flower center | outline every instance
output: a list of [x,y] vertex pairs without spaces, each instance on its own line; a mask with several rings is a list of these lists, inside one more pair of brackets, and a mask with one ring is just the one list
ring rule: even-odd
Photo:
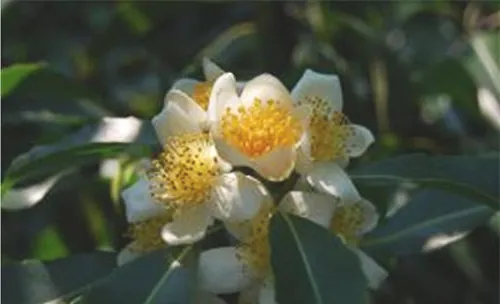
[[200,82],[196,84],[195,85],[193,90],[192,97],[203,110],[207,111],[211,92],[212,90],[212,83],[208,82]]
[[268,100],[265,104],[257,98],[252,105],[247,108],[242,106],[237,109],[237,113],[231,112],[230,108],[226,108],[226,112],[223,114],[221,123],[222,135],[229,143],[238,148],[240,152],[252,158],[258,157],[277,148],[293,146],[299,140],[302,134],[302,127],[300,122],[297,118],[293,116],[290,110],[281,106],[273,100]]
[[143,253],[152,251],[166,246],[166,244],[161,237],[161,232],[162,228],[167,222],[171,221],[172,216],[170,212],[166,212],[158,216],[136,223],[132,223],[129,227],[127,234],[129,236],[133,239],[130,249],[135,252]]
[[330,223],[330,230],[344,239],[347,243],[354,244],[358,243],[359,234],[364,225],[366,221],[365,214],[363,209],[359,203],[354,203],[356,204],[351,204],[338,206],[335,210],[333,217]]
[[310,105],[312,109],[311,120],[310,118],[309,129],[311,136],[311,155],[314,160],[321,161],[328,161],[347,157],[347,151],[345,142],[349,135],[351,135],[352,131],[348,118],[340,112],[331,110],[326,101],[317,97],[311,97],[302,102]]
[[240,258],[247,267],[251,268],[253,274],[260,278],[264,278],[267,274],[270,268],[270,248],[268,239],[269,225],[270,220],[274,211],[273,205],[264,203],[256,216],[247,222],[250,226],[249,233],[237,248],[238,258]]
[[204,203],[210,196],[211,190],[215,179],[221,172],[222,168],[219,163],[218,157],[213,143],[207,133],[198,133],[196,134],[187,134],[170,138],[164,149],[157,159],[152,161],[152,167],[148,173],[150,181],[150,189],[153,197],[157,202],[166,204],[180,212],[179,208],[187,208]]

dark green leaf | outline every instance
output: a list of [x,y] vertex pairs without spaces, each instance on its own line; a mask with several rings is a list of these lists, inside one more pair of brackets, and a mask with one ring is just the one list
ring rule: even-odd
[[[151,145],[156,143],[155,135],[150,123],[138,120],[131,118],[105,118],[95,125],[86,126],[74,134],[65,138],[54,144],[36,147],[16,158],[8,169],[4,183],[12,185],[24,181],[56,173],[66,169],[94,162],[101,159],[114,157],[123,154],[136,154],[143,155],[147,153]],[[136,143],[131,146],[131,142]]]
[[448,156],[429,156],[418,154],[399,157],[382,161],[358,168],[349,173],[355,182],[369,183],[378,182],[398,183],[407,182],[411,182],[423,186],[437,188],[461,194],[466,196],[473,200],[483,203],[493,208],[498,209],[500,200],[498,188],[500,181],[499,168],[499,157]]
[[3,98],[6,96],[28,77],[34,73],[40,70],[43,66],[39,64],[17,64],[4,68],[2,68],[0,76],[1,82],[1,97]]
[[114,271],[100,284],[96,285],[83,296],[81,303],[89,303],[93,304],[106,303],[128,303],[135,304],[142,303],[146,304],[159,303],[174,303],[178,304],[189,303],[192,292],[194,278],[196,277],[196,272],[192,247],[190,246],[184,248],[179,252],[178,248],[164,249],[158,250],[122,266]]
[[419,192],[404,206],[383,224],[367,235],[362,245],[363,249],[373,254],[408,254],[437,249],[463,237],[472,229],[486,222],[493,212],[489,207],[477,204],[465,197],[436,189],[427,189]]
[[322,303],[326,304],[337,303],[348,303],[353,304],[366,302],[367,292],[367,283],[360,266],[358,258],[354,252],[344,246],[341,240],[325,229],[307,220],[291,215],[278,213],[271,219],[270,231],[271,261],[275,278],[276,298],[277,302],[290,304],[297,303]]
[[67,299],[75,296],[84,289],[87,288],[97,280],[107,275],[115,266],[115,253],[96,252],[94,253],[76,255],[66,258],[45,263],[35,260],[5,265],[1,266],[2,284],[2,302],[19,304],[30,303],[36,304],[59,300]]

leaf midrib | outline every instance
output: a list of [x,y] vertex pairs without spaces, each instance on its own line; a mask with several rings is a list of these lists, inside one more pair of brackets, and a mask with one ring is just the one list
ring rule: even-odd
[[390,242],[398,239],[404,236],[420,229],[428,227],[436,223],[442,222],[453,219],[458,218],[465,215],[468,216],[473,213],[477,213],[488,210],[489,208],[482,206],[472,208],[453,213],[449,213],[443,216],[440,216],[419,224],[410,227],[399,231],[395,233],[385,237],[376,238],[367,240],[368,241],[363,242],[362,247],[368,247],[382,244]]
[[297,232],[295,228],[289,218],[283,213],[280,213],[289,227],[292,235],[295,241],[296,241],[297,249],[303,261],[304,267],[310,282],[313,293],[317,304],[324,304],[320,294],[319,290],[318,285],[313,275],[312,269],[308,262],[304,248],[301,242]]

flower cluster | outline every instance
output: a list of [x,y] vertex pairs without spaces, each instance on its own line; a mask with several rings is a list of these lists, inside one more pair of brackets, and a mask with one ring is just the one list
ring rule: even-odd
[[[344,170],[350,158],[360,156],[374,140],[372,133],[363,126],[352,124],[342,112],[343,98],[338,77],[307,70],[290,92],[277,78],[269,74],[262,74],[245,83],[236,82],[234,74],[225,72],[208,59],[203,60],[203,70],[207,80],[180,79],[166,95],[163,110],[152,121],[163,150],[149,165],[138,181],[123,192],[127,218],[130,224],[129,234],[133,241],[119,254],[119,263],[124,263],[144,253],[169,245],[189,244],[201,240],[207,233],[207,228],[218,219],[237,241],[235,246],[210,249],[201,254],[199,266],[199,287],[206,303],[211,296],[215,304],[223,301],[213,295],[240,292],[240,303],[275,303],[268,234],[269,221],[275,211],[288,212],[306,218],[324,227],[341,238],[359,257],[361,265],[371,287],[376,288],[388,274],[356,246],[360,238],[377,224],[378,216],[375,207],[360,195]],[[301,175],[298,183],[278,202],[274,202],[271,195],[260,180],[283,181],[289,178],[294,170]],[[246,175],[236,170],[240,167],[252,168],[255,176]]]

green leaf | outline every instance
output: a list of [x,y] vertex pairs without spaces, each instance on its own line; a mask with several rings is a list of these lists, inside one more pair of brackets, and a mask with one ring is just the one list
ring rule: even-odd
[[382,182],[391,183],[401,183],[410,182],[421,186],[437,188],[460,194],[466,196],[475,201],[483,203],[495,209],[498,209],[500,200],[498,189],[500,183],[499,164],[499,157],[448,156],[429,156],[420,154],[397,157],[357,168],[349,173],[354,182],[359,183],[378,183]]
[[106,303],[142,303],[146,304],[159,303],[190,303],[190,298],[192,294],[193,282],[196,276],[195,262],[195,256],[192,249],[192,245],[181,249],[179,254],[179,248],[162,249],[153,252],[124,265],[116,269],[100,284],[95,286],[82,296],[81,303],[89,303],[93,304]]
[[1,97],[3,98],[10,94],[10,93],[28,77],[43,68],[43,65],[39,64],[17,64],[4,68],[2,68],[0,73],[1,85]]
[[479,205],[465,197],[435,189],[427,189],[418,192],[388,220],[366,236],[361,246],[366,251],[372,254],[407,254],[431,251],[442,247],[463,237],[474,228],[487,222],[488,218],[492,216],[494,212],[487,206]]
[[[66,169],[91,163],[102,159],[114,157],[124,154],[144,155],[148,153],[150,147],[156,143],[155,134],[150,123],[131,118],[105,118],[96,124],[87,126],[56,143],[42,146],[37,146],[14,160],[8,169],[3,183],[11,187],[18,183],[54,174]],[[2,189],[2,195],[6,192]]]
[[115,253],[96,252],[94,253],[76,255],[66,258],[44,263],[37,260],[32,260],[10,264],[2,265],[1,270],[2,280],[2,302],[9,303],[23,304],[32,303],[36,304],[68,299],[75,296],[84,289],[87,288],[97,280],[107,275],[115,266]]
[[335,303],[366,303],[367,295],[367,282],[360,266],[358,258],[353,251],[345,247],[340,239],[322,227],[302,218],[282,213],[277,213],[272,218],[270,228],[271,261],[275,277],[276,299],[278,303],[318,303],[330,304]]

